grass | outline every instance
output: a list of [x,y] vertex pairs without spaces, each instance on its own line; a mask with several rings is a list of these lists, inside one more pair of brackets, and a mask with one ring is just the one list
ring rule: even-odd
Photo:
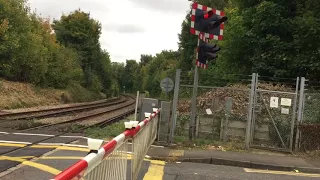
[[34,119],[32,119],[28,120],[14,121],[3,125],[4,128],[10,128],[18,130],[22,130],[38,126],[45,125],[42,123],[36,121],[38,120]]
[[13,82],[0,79],[0,109],[11,109],[26,108],[40,106],[55,105],[68,103],[83,102],[98,100],[104,98],[97,93],[94,93],[86,89],[79,85],[71,85],[67,88],[63,89],[43,88],[35,86],[29,83]]
[[74,124],[70,126],[66,126],[65,128],[58,129],[62,132],[67,132],[76,133],[80,133],[84,131],[82,130],[86,127],[84,125],[78,124]]
[[125,129],[124,124],[125,120],[121,120],[121,121],[115,123],[103,128],[98,127],[92,128],[87,129],[85,132],[86,136],[91,137],[89,138],[106,139],[111,139],[115,137],[125,131]]
[[199,149],[212,150],[231,151],[243,152],[247,150],[245,150],[245,145],[243,141],[234,139],[235,140],[231,140],[228,142],[224,142],[217,140],[208,139],[202,138],[197,138],[193,140],[190,141],[188,137],[189,136],[175,136],[175,142],[177,145],[177,147],[175,148],[182,149]]
[[133,117],[135,116],[131,116],[126,119],[120,121],[107,126],[102,128],[98,127],[90,128],[85,131],[86,136],[91,137],[89,138],[106,139],[111,139],[117,136],[123,132],[125,131],[124,122],[128,121],[128,119],[133,120]]

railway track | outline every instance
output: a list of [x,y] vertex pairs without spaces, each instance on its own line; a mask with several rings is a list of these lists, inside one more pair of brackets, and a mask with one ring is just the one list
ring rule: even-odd
[[[18,131],[18,133],[32,133],[37,130],[48,132],[55,132],[55,135],[49,136],[47,138],[36,141],[23,147],[20,147],[6,153],[0,154],[2,156],[25,149],[33,145],[53,139],[70,133],[69,128],[74,125],[80,123],[83,125],[78,129],[78,133],[88,128],[97,126],[102,127],[110,124],[122,119],[127,116],[134,113],[135,100],[132,96],[127,96],[126,102],[113,106],[115,107],[110,107],[106,110],[102,112],[89,114],[84,116],[78,117],[65,121],[52,124],[48,124],[39,126]],[[104,115],[108,115],[108,117],[103,117]],[[93,121],[91,120],[97,118]]]
[[[25,132],[32,131],[42,129],[40,130],[57,131],[63,131],[70,132],[64,128],[69,127],[76,124],[80,124],[84,126],[84,129],[94,126],[104,124],[106,124],[106,121],[110,123],[110,119],[109,117],[113,118],[113,116],[109,113],[114,113],[120,110],[124,110],[123,112],[119,112],[114,115],[117,116],[122,117],[122,116],[127,114],[128,112],[133,113],[134,109],[135,100],[131,97],[129,98],[132,100],[128,100],[123,103],[112,106],[109,107],[102,111],[82,115],[78,117],[75,117],[65,121],[61,121],[56,123],[43,125],[35,127],[22,130],[20,131]],[[108,115],[108,117],[104,118],[103,115]]]
[[67,114],[80,112],[84,111],[88,111],[90,110],[108,106],[110,106],[121,103],[126,101],[126,98],[123,96],[119,96],[121,97],[110,99],[111,100],[99,101],[84,104],[76,105],[65,107],[52,108],[48,109],[37,110],[18,112],[0,114],[0,119],[3,123],[3,121],[14,120],[23,120],[37,118],[43,118],[55,116],[55,117]]

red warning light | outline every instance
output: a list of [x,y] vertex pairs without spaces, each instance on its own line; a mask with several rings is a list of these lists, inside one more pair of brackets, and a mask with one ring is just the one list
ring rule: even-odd
[[207,19],[211,17],[212,15],[213,17],[213,13],[214,14],[212,10],[209,11],[204,15],[204,19]]

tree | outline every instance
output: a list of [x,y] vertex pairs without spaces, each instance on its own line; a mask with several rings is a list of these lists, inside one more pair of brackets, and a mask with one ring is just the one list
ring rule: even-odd
[[60,20],[55,20],[53,24],[54,29],[58,40],[62,45],[75,49],[79,55],[79,61],[83,70],[85,74],[85,83],[86,87],[93,88],[94,85],[92,79],[95,75],[96,71],[100,72],[100,75],[102,75],[100,68],[103,62],[101,60],[102,56],[106,57],[105,55],[101,55],[100,46],[99,40],[101,32],[101,24],[95,20],[91,18],[89,13],[82,12],[80,9],[76,10],[68,15],[62,15]]
[[141,66],[144,66],[151,62],[152,58],[153,58],[152,55],[141,54],[140,63]]
[[109,53],[105,50],[102,50],[100,44],[99,40],[101,33],[101,24],[97,21],[91,18],[89,13],[82,12],[80,9],[76,10],[68,15],[63,15],[60,20],[55,20],[53,26],[56,33],[57,39],[61,44],[71,48],[75,49],[79,55],[78,60],[84,72],[85,80],[85,86],[90,89],[97,92],[102,91],[108,96],[114,94],[111,89],[116,87],[112,86],[113,82],[111,72],[111,62]]
[[137,60],[126,60],[126,64],[125,66],[123,80],[124,84],[123,85],[125,88],[126,92],[134,92],[137,88],[137,84],[134,82],[137,82],[136,76],[137,74],[139,65],[138,64],[136,61]]
[[52,32],[52,28],[49,22],[49,19],[41,18],[35,13],[31,13],[29,8],[24,0],[11,1],[0,0],[0,76],[12,80],[17,81],[30,82],[36,85],[63,88],[67,86],[73,80],[81,82],[82,72],[77,61],[76,62],[77,53],[56,43],[55,35]]
[[256,72],[263,76],[285,77],[306,76],[312,79],[319,79],[319,71],[320,67],[319,62],[319,21],[315,20],[319,12],[313,7],[319,7],[320,2],[311,0],[309,1],[297,1],[293,2],[289,0],[275,1],[263,1],[253,0],[247,1],[233,0],[237,7],[230,11],[230,18],[225,31],[225,38],[222,49],[221,56],[218,61],[226,67],[222,68],[230,72],[234,72],[235,68],[231,67],[236,67],[243,73],[247,73]]

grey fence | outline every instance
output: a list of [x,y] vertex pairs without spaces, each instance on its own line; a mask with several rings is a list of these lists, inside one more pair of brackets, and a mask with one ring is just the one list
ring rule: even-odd
[[[179,141],[188,139],[191,134],[197,139],[214,142],[217,141],[240,140],[244,142],[246,129],[246,124],[248,113],[248,105],[250,92],[251,76],[247,75],[224,74],[217,77],[206,76],[200,73],[199,80],[197,84],[196,95],[194,98],[193,93],[194,90],[193,85],[194,81],[192,73],[182,72],[181,75],[177,105],[175,139]],[[192,100],[194,100],[195,108],[196,109],[192,110]],[[190,120],[194,117],[194,121]]]
[[254,73],[251,75],[227,74],[223,74],[212,76],[208,75],[205,71],[200,71],[198,76],[194,76],[197,71],[193,72],[183,72],[177,70],[175,81],[175,88],[171,97],[172,101],[164,102],[163,106],[166,110],[162,116],[158,137],[158,141],[162,141],[167,143],[178,142],[186,142],[190,139],[198,140],[212,143],[217,141],[222,142],[235,141],[247,148],[253,147],[258,148],[264,148],[285,151],[291,151],[295,148],[298,150],[305,142],[302,137],[306,137],[306,131],[301,132],[301,124],[306,123],[320,123],[320,89],[309,88],[308,83],[304,77],[300,78],[282,78],[264,77]]
[[[252,117],[247,120],[252,122],[251,129],[250,147],[257,147],[282,150],[287,151],[291,151],[294,143],[293,136],[298,104],[298,100],[299,78],[293,79],[279,79],[268,77],[259,77],[256,73],[256,81],[253,89],[254,89]],[[264,138],[258,138],[258,136],[262,137]]]
[[303,151],[309,151],[320,150],[320,140],[319,142],[320,136],[320,82],[306,81],[305,85],[300,89],[304,89],[304,91],[301,91],[301,96],[304,96],[301,99],[301,105],[302,109],[300,117],[298,119],[300,122],[298,127],[296,136],[298,139],[296,142],[296,148]]

